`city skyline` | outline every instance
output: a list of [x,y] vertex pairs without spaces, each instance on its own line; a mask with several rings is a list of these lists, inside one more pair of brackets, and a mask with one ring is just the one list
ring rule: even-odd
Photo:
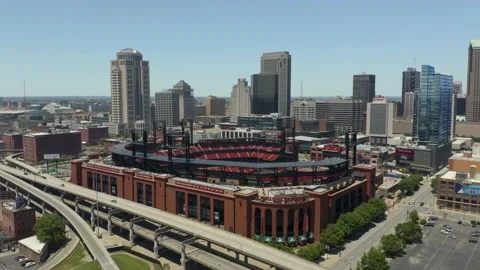
[[[116,18],[130,14],[129,5],[96,3],[96,13],[91,12],[91,1],[79,3],[12,3],[2,9],[0,28],[8,41],[0,45],[2,51],[10,51],[3,57],[7,63],[0,71],[5,77],[0,82],[1,96],[18,96],[23,94],[23,79],[27,80],[27,96],[64,96],[68,95],[109,96],[108,66],[104,64],[119,50],[129,47],[137,49],[151,62],[151,92],[165,90],[181,78],[195,86],[197,96],[215,95],[228,98],[232,82],[258,72],[258,58],[265,52],[288,50],[293,55],[291,92],[293,96],[300,96],[300,83],[303,79],[304,96],[330,96],[332,92],[342,96],[350,96],[352,85],[351,76],[364,72],[377,75],[377,94],[388,96],[399,96],[401,92],[401,72],[415,63],[418,70],[421,64],[430,63],[467,85],[467,50],[470,40],[478,38],[475,27],[476,17],[475,10],[480,4],[472,1],[467,9],[457,6],[433,6],[426,3],[415,3],[415,10],[404,3],[385,3],[373,1],[369,4],[352,3],[347,9],[342,4],[309,2],[302,5],[285,1],[271,5],[268,1],[258,4],[254,10],[244,3],[222,3],[212,6],[193,3],[181,6],[177,3],[149,3],[143,7],[141,20],[120,21]],[[377,35],[365,35],[351,27],[353,22],[359,27],[376,29]],[[454,36],[446,40],[435,32],[423,29],[439,29]],[[462,21],[442,20],[442,16],[462,16]],[[425,22],[424,15],[426,11],[440,14]],[[238,41],[242,34],[246,34],[256,42]],[[402,35],[416,36],[414,45]],[[172,15],[178,19],[180,8],[185,19],[171,20]],[[332,23],[341,13],[342,23]],[[125,31],[135,31],[135,35],[124,35]],[[289,15],[293,20],[283,20],[284,15]],[[412,27],[403,26],[406,18]],[[161,7],[162,17],[156,14]],[[78,82],[79,73],[83,80]]]

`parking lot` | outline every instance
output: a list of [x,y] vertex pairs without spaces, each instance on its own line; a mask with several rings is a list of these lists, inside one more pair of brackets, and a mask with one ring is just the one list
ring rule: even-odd
[[[406,254],[404,256],[396,258],[389,262],[393,270],[439,270],[443,269],[448,270],[453,269],[460,270],[477,269],[480,264],[480,250],[479,243],[471,243],[469,240],[473,231],[480,231],[480,227],[473,228],[471,225],[464,226],[451,221],[437,220],[435,227],[424,227],[424,235],[427,236],[422,239],[423,243],[408,246],[405,250]],[[452,228],[452,233],[456,238],[454,239],[445,234],[441,233],[444,224],[449,224]]]
[[9,252],[0,253],[0,270],[25,270],[23,269],[33,270],[37,269],[37,265],[27,268],[22,267],[15,259],[16,257],[20,256],[19,252],[18,251],[14,252],[8,251]]

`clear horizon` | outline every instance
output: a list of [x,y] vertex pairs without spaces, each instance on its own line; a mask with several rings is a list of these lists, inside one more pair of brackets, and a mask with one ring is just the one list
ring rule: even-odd
[[0,96],[23,96],[23,79],[26,80],[27,96],[110,96],[109,61],[115,59],[117,51],[130,46],[140,51],[151,64],[151,93],[170,88],[182,78],[193,87],[195,96],[201,97],[211,95],[229,97],[232,86],[239,77],[249,80],[251,75],[260,71],[260,57],[262,53],[287,50],[292,56],[292,96],[300,97],[300,85],[303,80],[303,96],[351,96],[353,75],[364,72],[376,75],[376,95],[399,96],[401,92],[401,74],[407,68],[415,65],[418,70],[422,64],[433,65],[438,72],[452,75],[463,83],[463,92],[466,92],[467,51],[470,40],[479,38],[477,12],[480,2],[470,0],[459,3],[408,0],[394,3],[376,0],[329,3],[307,0],[297,2],[265,0],[260,2],[249,0],[238,3],[224,2],[207,4],[194,1],[173,2],[165,1],[144,1],[133,6],[131,1],[96,1],[68,2],[53,0],[46,2],[33,2],[13,1],[0,10],[0,26],[4,41],[0,44],[5,64],[0,67]]

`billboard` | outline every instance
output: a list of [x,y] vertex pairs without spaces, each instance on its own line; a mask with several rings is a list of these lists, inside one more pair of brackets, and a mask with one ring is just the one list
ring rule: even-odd
[[413,163],[414,159],[414,149],[402,148],[396,148],[395,153],[395,158],[397,162],[398,163],[409,164]]
[[455,183],[455,190],[457,194],[471,195],[474,196],[480,196],[480,185],[466,184],[465,185],[461,183]]
[[44,159],[47,160],[51,160],[60,159],[60,154],[44,154]]

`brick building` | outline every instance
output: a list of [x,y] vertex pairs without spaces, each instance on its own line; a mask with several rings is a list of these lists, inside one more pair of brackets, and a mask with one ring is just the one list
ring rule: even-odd
[[87,145],[91,145],[98,144],[100,140],[101,139],[109,137],[108,132],[108,127],[101,126],[99,127],[88,127],[79,129],[79,130],[81,134],[81,139],[82,143],[86,143]]
[[23,138],[22,134],[3,134],[0,140],[5,142],[5,149],[23,149]]
[[9,200],[1,202],[1,214],[0,229],[8,233],[16,239],[17,241],[24,238],[34,235],[34,230],[33,230],[36,218],[34,209],[26,205],[26,200],[22,197],[17,197],[17,200]]
[[75,156],[79,154],[82,148],[81,143],[81,134],[77,131],[69,131],[71,132],[53,133],[33,133],[25,135],[23,137],[24,160],[35,164],[43,160],[45,154],[55,154]]
[[317,239],[321,231],[329,223],[335,222],[342,213],[353,210],[356,206],[374,196],[375,166],[355,166],[353,175],[340,178],[327,184],[295,187],[290,186],[265,188],[241,187],[234,185],[216,184],[176,177],[166,174],[157,174],[136,169],[112,166],[94,162],[85,162],[81,160],[73,160],[72,165],[72,183],[94,190],[97,185],[100,191],[106,193],[169,212],[212,225],[222,227],[226,230],[248,237],[262,238],[264,241],[281,243],[293,245],[297,243]]

